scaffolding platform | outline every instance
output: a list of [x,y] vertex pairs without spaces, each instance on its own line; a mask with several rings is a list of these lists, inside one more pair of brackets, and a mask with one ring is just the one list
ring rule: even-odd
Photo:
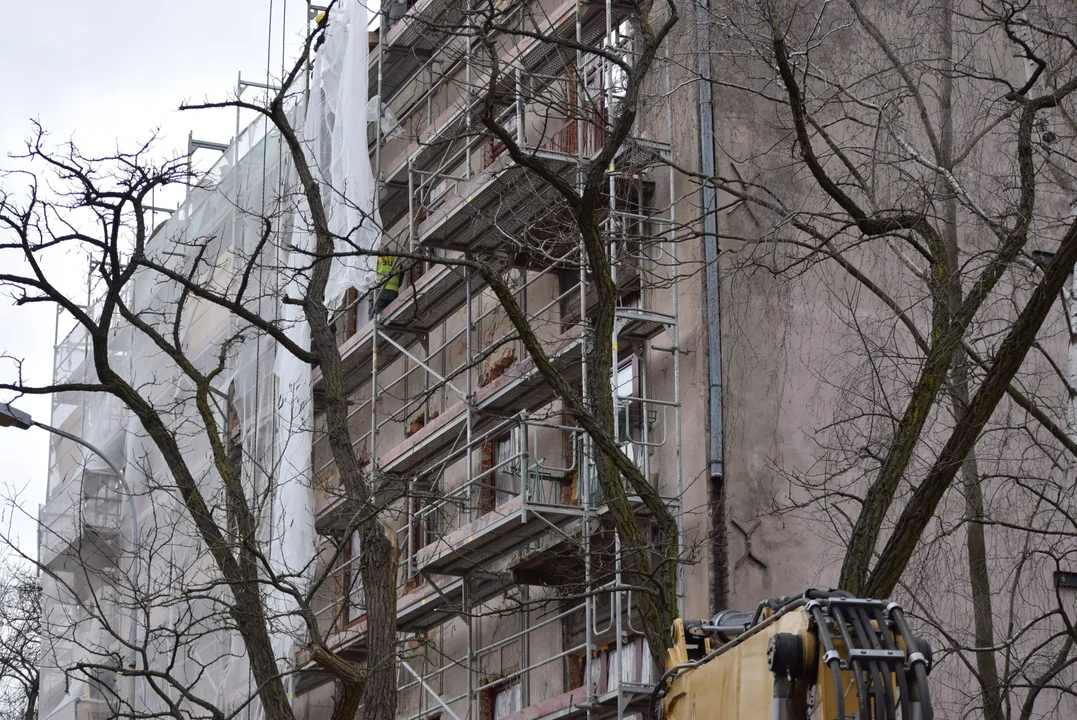
[[652,687],[622,682],[619,688],[605,692],[595,697],[588,697],[587,687],[579,687],[556,696],[542,700],[518,711],[504,716],[501,720],[568,720],[588,716],[592,718],[602,718],[624,716],[646,712]]
[[[398,601],[398,629],[403,632],[421,632],[441,624],[451,617],[490,600],[512,587],[509,577],[486,573],[475,573],[470,576],[453,578],[445,583],[445,578],[434,578],[428,575],[425,583]],[[465,584],[467,590],[465,599]]]
[[[405,347],[412,343],[417,335],[425,335],[466,303],[467,285],[464,268],[440,264],[433,267],[406,289],[374,319],[367,322],[340,347],[346,392],[352,393],[370,378],[372,366],[375,334],[380,335],[377,349],[379,370],[386,368],[401,355],[399,348],[385,339],[390,338]],[[320,390],[323,379],[320,369],[315,368],[312,374],[312,382],[316,393]],[[475,272],[472,277],[472,294],[486,286]]]
[[529,502],[522,494],[498,506],[464,526],[449,533],[419,551],[416,562],[420,572],[429,572],[446,575],[466,575],[477,569],[488,568],[491,561],[514,551],[521,546],[554,530],[564,528],[580,517],[583,511],[579,506]]
[[[538,410],[556,399],[555,391],[544,381],[532,358],[526,358],[506,369],[502,375],[475,393],[472,433],[478,435],[487,431],[503,421],[505,417],[523,410]],[[467,402],[461,400],[427,424],[410,437],[380,457],[379,469],[387,473],[414,473],[439,463],[457,448],[465,434],[469,412]],[[583,345],[582,328],[574,327],[547,347],[548,357],[572,384],[578,379]]]
[[616,322],[618,326],[618,338],[634,340],[648,340],[660,334],[663,330],[676,324],[676,318],[669,314],[641,308],[625,308],[616,308]]
[[[442,204],[420,223],[415,231],[417,245],[465,252],[496,253],[504,248],[508,238],[525,238],[540,218],[552,228],[564,226],[556,220],[560,215],[558,208],[565,209],[556,190],[548,183],[537,178],[513,162],[506,151],[463,188],[447,197]],[[547,151],[531,151],[530,155],[542,163],[553,173],[567,177],[576,167],[576,162],[571,156]],[[577,239],[567,236],[559,241],[567,248]],[[562,254],[553,248],[546,248],[549,253]]]
[[598,717],[623,717],[634,714],[647,712],[650,696],[653,686],[626,682],[620,682],[618,687],[598,695],[591,708]]
[[[556,399],[556,393],[543,379],[532,359],[527,358],[507,368],[501,376],[476,393],[472,415],[472,434],[479,435],[494,428],[508,417],[522,410],[538,410]],[[380,455],[378,469],[385,474],[416,474],[436,466],[453,453],[466,449],[461,447],[469,416],[468,403],[462,399],[412,435]],[[582,328],[576,326],[547,347],[548,357],[570,383],[578,382],[582,369],[579,361],[583,349]],[[344,530],[359,506],[340,493],[333,497],[316,511],[315,530],[321,534],[336,534]]]
[[448,40],[447,35],[460,27],[463,16],[463,9],[460,4],[449,0],[419,0],[407,10],[406,14],[389,29],[382,42],[370,51],[368,62],[369,73],[368,78],[370,98],[379,94],[379,72],[381,76],[381,93],[384,100],[391,99],[437,51]]
[[[422,632],[441,624],[450,618],[495,597],[511,587],[510,578],[487,574],[477,574],[472,577],[439,578],[429,576],[416,588],[399,597],[397,603],[397,629],[401,632]],[[367,659],[367,619],[365,615],[344,628],[335,632],[327,639],[327,645],[346,659],[361,663]],[[298,656],[299,677],[296,691],[307,691],[332,679],[330,675],[319,669],[309,657],[309,651],[304,650]],[[467,588],[465,606],[465,583]]]

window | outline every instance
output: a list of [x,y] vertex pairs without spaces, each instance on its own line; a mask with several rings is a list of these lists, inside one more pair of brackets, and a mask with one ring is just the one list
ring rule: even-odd
[[496,504],[501,505],[509,501],[520,493],[519,461],[517,457],[518,451],[515,432],[498,440],[496,452],[497,461],[499,466],[495,473]]
[[619,651],[614,646],[608,650],[607,671],[607,689],[614,689],[617,685],[617,671],[620,666],[620,684],[649,685],[654,682],[654,669],[650,654],[649,646],[645,638],[637,636],[628,642],[622,644]]
[[345,626],[350,625],[362,618],[365,614],[365,598],[360,570],[361,550],[359,534],[355,532],[349,539],[344,555],[345,561],[339,574],[338,581],[341,590],[340,597],[344,605],[342,620]]
[[612,251],[611,263],[627,268],[626,263],[638,262],[639,257],[648,242],[653,239],[654,230],[650,219],[653,209],[655,189],[655,183],[645,180],[638,174],[623,174],[615,177],[613,210],[608,227],[612,240]]
[[522,697],[521,686],[518,680],[499,684],[487,690],[483,691],[481,701],[481,720],[500,720],[512,714],[522,710]]
[[335,327],[338,345],[343,343],[356,334],[359,323],[359,294],[356,288],[350,286],[346,291],[339,310],[336,316]]
[[[242,433],[240,416],[234,404],[235,387],[234,383],[229,390],[228,413],[225,426],[224,447],[227,462],[234,476],[242,483],[243,458]],[[234,537],[238,535],[238,519],[234,500],[229,494],[227,488],[223,488],[225,495],[226,529],[229,536]]]
[[642,428],[642,401],[638,399],[640,395],[639,375],[640,371],[638,355],[633,354],[619,362],[614,381],[614,391],[617,407],[617,433],[623,451],[637,464],[642,460],[642,448],[636,444],[640,439],[640,432]]
[[495,692],[493,702],[493,716],[492,720],[500,720],[509,715],[522,709],[522,696],[520,683],[516,682]]
[[[483,168],[489,167],[505,151],[506,147],[499,136],[490,135],[487,139],[483,154]],[[513,103],[499,115],[496,121],[506,133],[516,139],[517,131],[517,104]]]
[[482,488],[480,503],[480,513],[484,514],[518,496],[521,492],[519,446],[517,439],[517,432],[514,431],[484,444],[482,462],[480,467]]
[[[494,349],[488,357],[484,360],[479,378],[479,386],[484,387],[502,376],[506,370],[514,364],[516,359],[516,349],[514,343],[505,343]],[[480,326],[483,330],[481,337],[484,348],[492,348],[498,341],[503,341],[512,327],[504,312],[495,312],[492,316],[485,319]]]
[[407,574],[405,581],[410,590],[421,584],[422,576],[415,573],[417,558],[420,550],[436,540],[437,536],[437,509],[432,501],[437,493],[432,490],[429,495],[424,493],[414,495],[408,499],[409,521],[409,546],[405,549],[409,554],[409,562],[406,570]]

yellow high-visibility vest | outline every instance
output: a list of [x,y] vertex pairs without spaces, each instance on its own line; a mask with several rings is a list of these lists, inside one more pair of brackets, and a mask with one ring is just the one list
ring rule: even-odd
[[383,290],[398,294],[401,285],[402,277],[402,273],[393,274],[396,258],[392,256],[380,256],[378,260],[376,272],[377,286]]

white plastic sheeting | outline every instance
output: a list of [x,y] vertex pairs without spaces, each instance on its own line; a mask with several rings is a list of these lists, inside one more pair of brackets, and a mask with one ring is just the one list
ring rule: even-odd
[[[227,611],[228,594],[174,490],[166,463],[137,421],[108,395],[70,393],[58,400],[54,423],[99,445],[121,464],[134,493],[141,526],[139,595],[160,605],[149,610],[148,633],[151,664],[186,658],[173,674],[193,685],[193,691],[228,714],[255,693],[243,646],[236,634],[213,632],[216,615]],[[274,572],[303,589],[310,577],[316,550],[311,463],[313,416],[310,367],[214,303],[187,296],[178,333],[187,357],[203,372],[225,357],[211,400],[221,429],[236,421],[242,450],[241,476],[259,521],[258,538]],[[313,242],[308,212],[290,159],[276,132],[260,119],[244,130],[185,203],[146,245],[148,257],[217,291],[236,293],[244,268],[252,268],[244,305],[261,316],[278,320],[294,343],[306,348],[309,334],[299,306],[281,303],[281,297],[302,297]],[[305,120],[300,130],[310,161],[323,182],[322,194],[339,251],[378,249],[380,226],[374,206],[374,182],[367,153],[367,12],[361,3],[352,1],[333,13],[312,71]],[[117,329],[110,345],[113,366],[153,404],[170,426],[222,529],[227,525],[225,505],[208,438],[196,411],[192,385],[148,336],[127,325]],[[127,303],[147,325],[170,337],[181,293],[177,285],[147,274],[135,277]],[[282,672],[290,671],[305,631],[289,596],[270,590],[266,599],[274,646]],[[374,258],[355,255],[333,260],[327,296],[330,306],[351,286],[365,293],[374,284]],[[88,459],[76,447],[56,444],[49,482],[56,509],[69,499],[60,491],[84,470]],[[56,350],[66,354],[57,367],[57,381],[95,380],[84,336],[75,330]],[[145,687],[136,693],[144,712],[162,711],[164,703]],[[47,688],[63,688],[63,668],[43,669],[42,683]],[[116,589],[117,605],[129,605],[135,591],[130,584]],[[71,698],[55,691],[41,709],[46,714]],[[75,647],[61,656],[75,662],[86,659],[87,647]],[[261,718],[256,701],[246,706],[240,717]],[[185,635],[191,645],[175,654],[175,638]],[[263,242],[265,217],[272,221],[268,242]],[[122,646],[106,634],[104,645]]]
[[[347,2],[329,17],[325,40],[313,66],[304,134],[309,143],[315,166],[322,175],[324,199],[331,229],[341,240],[337,252],[374,249],[378,243],[380,222],[374,203],[374,181],[367,148],[368,86],[367,61],[367,11],[363,3]],[[341,259],[334,264],[326,291],[327,298],[340,298],[348,288],[354,286],[362,295],[373,282],[374,257],[357,255]]]

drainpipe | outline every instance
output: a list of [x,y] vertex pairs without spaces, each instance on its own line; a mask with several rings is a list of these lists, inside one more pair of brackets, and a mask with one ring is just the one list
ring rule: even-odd
[[[705,265],[703,276],[703,303],[707,340],[708,374],[708,451],[709,497],[714,537],[711,549],[711,591],[712,609],[725,609],[728,601],[724,508],[725,504],[722,402],[722,361],[718,256],[717,200],[715,186],[705,182],[701,187],[701,204],[703,212],[703,245]],[[709,0],[698,0],[696,10],[697,29],[698,91],[700,158],[700,171],[705,178],[716,175],[715,148],[710,58]]]

